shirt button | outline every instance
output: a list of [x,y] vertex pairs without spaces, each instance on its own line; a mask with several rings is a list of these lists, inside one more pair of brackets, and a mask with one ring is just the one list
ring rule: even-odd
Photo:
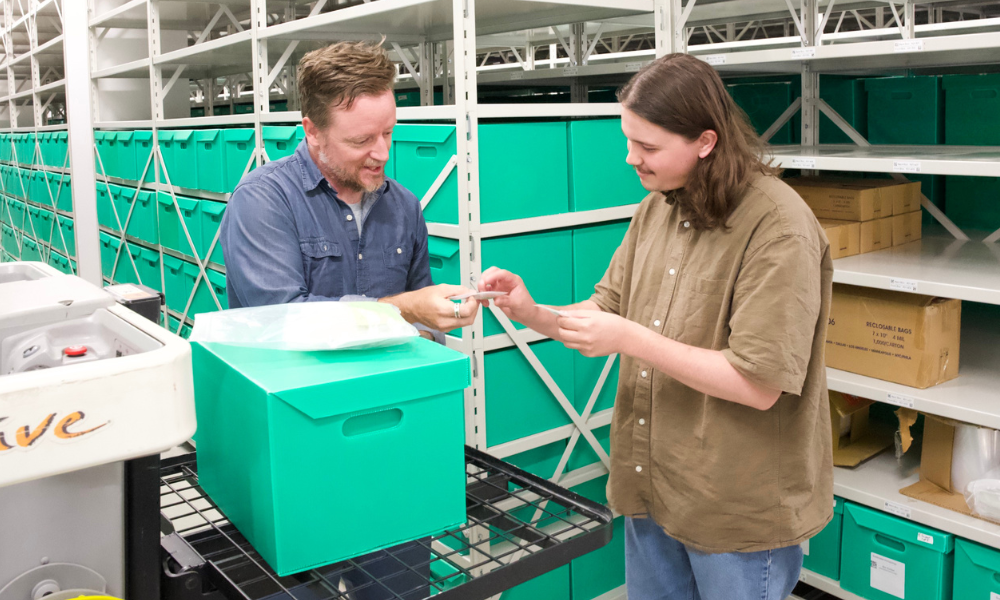
[[689,228],[690,227],[690,223],[689,221],[685,221],[683,224],[683,225],[685,228]]
[[328,250],[328,247],[325,243],[322,247],[323,250],[326,251]]
[[668,271],[669,275],[675,275],[676,272],[675,269],[672,268]]
[[352,221],[353,219],[353,215],[347,215],[346,220],[348,221]]
[[661,323],[659,320],[655,320],[654,322],[654,326],[657,327],[659,327]]
[[643,419],[639,419],[639,424],[641,425],[645,425],[645,420]]
[[641,474],[642,468],[641,466],[640,466],[636,466],[636,472],[640,472]]
[[360,260],[364,259],[363,258],[363,255],[359,253],[358,258]]
[[645,370],[641,372],[641,376],[642,378],[646,378],[648,374]]
[[402,252],[401,248],[397,248],[396,252],[398,253],[396,254],[401,254]]

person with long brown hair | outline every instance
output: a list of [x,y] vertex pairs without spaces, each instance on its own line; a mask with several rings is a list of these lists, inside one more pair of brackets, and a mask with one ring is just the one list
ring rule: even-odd
[[538,306],[518,275],[493,267],[482,273],[480,290],[509,292],[493,301],[507,316],[588,356],[622,355],[611,436],[610,506],[625,516],[627,592],[630,599],[783,600],[796,584],[802,564],[801,543],[818,533],[832,517],[832,457],[824,353],[833,271],[827,238],[809,208],[766,161],[764,147],[713,68],[688,54],[671,54],[644,67],[619,92],[629,162],[650,194],[642,201],[602,280],[589,300],[560,309],[560,316]]

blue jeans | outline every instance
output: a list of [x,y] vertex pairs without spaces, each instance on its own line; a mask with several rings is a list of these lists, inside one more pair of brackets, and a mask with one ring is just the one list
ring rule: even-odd
[[802,548],[798,545],[775,550],[745,553],[704,554],[689,548],[669,536],[651,519],[627,519],[625,525],[627,595],[630,600],[783,600],[789,596],[798,581],[803,559]]

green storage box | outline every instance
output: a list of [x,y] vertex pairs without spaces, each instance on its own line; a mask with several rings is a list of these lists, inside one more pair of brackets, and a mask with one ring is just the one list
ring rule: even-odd
[[233,107],[234,109],[233,114],[253,114],[254,110],[254,105],[251,103],[246,103],[242,104],[235,104]]
[[71,212],[74,210],[72,191],[72,180],[70,174],[56,174],[50,173],[48,181],[52,196],[57,202],[57,209],[62,211]]
[[102,176],[115,177],[118,170],[117,132],[113,131],[95,131],[94,135],[97,148],[97,156],[95,162],[95,169],[99,180]]
[[[212,297],[209,287],[213,289],[223,310],[229,309],[226,292],[226,275],[211,269],[206,269],[207,281],[203,277],[198,283],[191,306],[188,311],[188,316],[192,317],[200,313],[215,312],[219,310]],[[199,276],[199,269],[196,264],[184,262],[184,275],[187,281],[185,285],[193,290],[195,283]]]
[[[430,125],[398,124],[393,131],[393,143],[391,155],[393,163],[393,178],[416,195],[417,199],[422,199],[456,151],[455,125]],[[429,222],[458,224],[458,182],[457,167],[452,171],[424,210],[425,220]]]
[[567,440],[560,440],[552,443],[507,457],[503,460],[534,475],[546,479],[552,478],[564,453],[567,446]]
[[945,192],[945,213],[960,228],[976,229],[991,233],[1000,227],[1000,177],[947,176]]
[[66,267],[63,266],[62,261],[67,260],[63,256],[54,251],[50,253],[48,259],[48,264],[53,267],[66,274],[66,270],[68,267],[68,259],[66,262]]
[[[157,192],[157,219],[160,244],[185,255],[193,257],[196,247],[200,244],[201,233],[200,200],[176,194],[176,206],[174,202],[174,196],[167,192]],[[178,208],[183,218],[183,222],[190,237],[190,245],[178,215]],[[193,249],[191,244],[196,245]]]
[[570,589],[570,565],[565,565],[561,567],[530,580],[499,595],[501,600],[570,600],[571,596]]
[[39,240],[46,243],[51,243],[54,233],[57,237],[59,233],[55,231],[58,226],[56,215],[53,211],[42,208],[38,209],[38,222],[36,226],[36,235]]
[[199,169],[195,136],[195,130],[163,130],[158,132],[159,145],[166,173],[161,172],[160,181],[165,184],[169,181],[171,186],[193,189],[197,189],[199,184]]
[[104,232],[99,233],[101,263],[102,267],[102,273],[105,278],[110,278],[115,262],[115,253],[118,247],[113,245],[114,238],[110,235]]
[[[194,344],[192,357],[198,422],[199,484],[279,575],[287,575],[441,532],[465,522],[464,389],[471,383],[468,357],[427,340],[417,339],[403,345],[385,349],[339,352],[293,352],[264,350],[214,344]],[[246,439],[257,439],[260,452],[246,452]],[[364,493],[344,494],[345,484]]]
[[[572,303],[573,274],[572,261],[572,230],[559,230],[537,233],[486,239],[481,242],[483,270],[495,266],[512,271],[522,277],[536,302],[543,304],[562,306]],[[484,336],[503,333],[502,325],[487,309],[484,313]],[[515,328],[522,329],[522,325],[515,322]]]
[[28,166],[34,165],[37,161],[36,152],[36,133],[23,133],[18,135],[20,143],[20,147],[18,151],[18,162],[23,165]]
[[[574,368],[576,385],[574,405],[578,412],[582,415],[599,380],[601,374],[609,357],[587,357],[577,351],[574,360]],[[592,409],[591,416],[613,407],[616,399],[619,377],[620,359],[616,358],[601,389]]]
[[112,187],[102,181],[98,180],[96,187],[96,194],[97,214],[99,225],[118,231],[118,223],[115,217],[114,206],[115,199],[112,193]]
[[[58,219],[60,234],[54,234],[53,245],[59,247],[60,251],[64,251],[68,256],[76,256],[75,235],[75,223],[73,218],[60,215]],[[58,239],[58,244],[55,243]]]
[[68,133],[65,131],[51,132],[49,163],[46,163],[51,166],[59,168],[67,168],[70,166],[67,159],[68,151]]
[[114,277],[115,283],[139,283],[138,270],[140,265],[142,248],[138,245],[125,242],[121,242],[123,246],[118,254],[117,265]]
[[16,228],[23,230],[29,228],[27,206],[23,201],[17,200],[10,201],[10,203],[13,220],[12,223]]
[[37,206],[27,205],[26,208],[28,216],[24,225],[24,230],[30,234],[34,238],[39,239],[40,221],[39,213],[40,209]]
[[[574,471],[600,462],[600,458],[583,436],[581,435],[567,464],[566,472]],[[607,425],[593,430],[593,434],[604,450],[610,455],[610,440],[611,426]]]
[[[571,420],[541,378],[518,348],[513,347],[486,353],[485,358],[486,386],[486,423],[487,443],[491,447],[569,424]],[[574,396],[574,351],[566,349],[561,343],[553,340],[546,340],[530,344],[531,349],[571,403]]]
[[456,285],[461,284],[461,276],[459,250],[459,241],[450,239],[432,236],[428,236],[428,243],[429,263],[432,280],[434,284],[446,283]]
[[595,478],[571,488],[571,491],[599,504],[604,505],[608,505],[607,491],[607,487],[609,479],[609,475],[605,475]]
[[270,112],[283,112],[288,110],[288,104],[287,100],[280,100],[276,101],[270,101]]
[[10,162],[12,154],[11,145],[11,138],[10,134],[0,134],[0,161]]
[[13,255],[17,255],[18,253],[15,234],[13,228],[4,224],[0,226],[0,239],[2,239],[2,249]]
[[109,186],[112,205],[117,216],[112,215],[112,228],[116,230],[120,230],[125,227],[128,218],[132,197],[135,195],[136,189],[115,184],[110,184]]
[[225,187],[225,145],[223,141],[223,130],[218,129],[194,130],[194,141],[198,166],[198,177],[196,185],[183,187],[193,187],[203,190],[218,192],[223,192]]
[[944,97],[939,76],[916,76],[912,77],[896,77],[865,79],[865,87],[868,94],[868,140],[874,144],[939,144],[944,142],[944,121],[943,117]]
[[607,270],[616,251],[623,241],[629,225],[629,220],[575,228],[573,232],[573,303],[589,300],[593,294],[595,286],[600,282]]
[[591,600],[625,585],[625,517],[618,517],[613,522],[613,536],[611,541],[604,547],[573,560],[570,566],[571,575],[572,600]]
[[603,119],[597,120],[576,121],[569,123],[570,211],[583,211],[639,203],[648,193],[642,186],[634,168],[625,162],[628,151],[626,139],[621,129],[621,119]]
[[156,161],[155,157],[151,158],[153,147],[153,131],[145,130],[134,131],[135,159],[135,169],[136,177],[141,176],[145,171],[144,182],[154,182],[156,179]]
[[248,172],[254,168],[254,164],[249,164],[255,148],[255,134],[253,129],[243,128],[223,130],[224,154],[225,155],[223,188],[219,190],[211,190],[225,193],[229,193],[233,191],[243,177],[245,171]]
[[[747,115],[758,134],[763,134],[782,114],[791,104],[797,94],[793,94],[793,83],[780,81],[778,82],[744,83],[731,84],[726,87],[734,101]],[[770,138],[769,143],[774,144],[791,144],[798,138],[794,135],[793,124],[791,120],[784,125]]]
[[[853,77],[822,74],[820,78],[820,97],[824,100],[857,131],[865,138],[868,133],[868,106],[864,80]],[[840,130],[824,113],[820,113],[819,122],[819,141],[823,144],[850,144],[854,143],[847,134]],[[795,95],[800,95],[797,89]]]
[[964,539],[956,538],[955,545],[955,562],[953,596],[954,600],[993,600],[1000,595],[1000,551]]
[[30,199],[31,183],[31,175],[32,171],[28,169],[15,168],[15,174],[13,184],[15,191],[15,195],[26,199]]
[[[565,213],[569,211],[569,182],[563,174],[568,172],[568,128],[566,122],[540,122],[536,123],[497,123],[481,124],[479,128],[480,180],[480,207],[481,221],[487,223]],[[518,171],[517,177],[512,177],[508,168],[512,157],[522,153],[524,140],[530,140],[531,151],[536,156],[543,157],[543,162],[535,168]]]
[[840,584],[843,589],[870,600],[951,600],[954,559],[954,536],[949,534],[852,503],[846,503],[844,509]]
[[116,156],[115,163],[115,170],[108,174],[121,179],[132,181],[137,181],[140,175],[136,171],[135,131],[115,131],[116,138],[115,147]]
[[38,243],[29,237],[22,237],[22,244],[21,261],[42,261],[42,255]]
[[184,265],[185,261],[170,255],[164,254],[162,258],[165,302],[169,309],[179,314],[183,314],[191,294],[190,280],[186,277]]
[[304,140],[304,132],[302,126],[262,126],[262,135],[265,150],[270,161],[275,161],[288,156],[292,155],[295,151],[300,141]]
[[838,582],[840,578],[841,547],[844,501],[840,498],[834,497],[834,515],[832,521],[818,534],[802,544],[804,558],[803,567]]
[[29,176],[30,180],[29,196],[32,201],[41,204],[54,208],[56,199],[51,197],[49,193],[48,180],[50,176],[46,171],[32,171]]
[[942,77],[942,86],[945,95],[944,110],[944,143],[955,145],[976,145],[995,146],[1000,145],[1000,74],[983,74],[979,75],[946,75]]
[[156,192],[149,190],[136,190],[124,188],[122,197],[123,207],[119,214],[123,220],[131,205],[131,216],[128,225],[128,235],[135,237],[151,244],[159,243],[157,220],[157,211]]
[[[207,255],[210,247],[219,229],[227,203],[206,200],[200,200],[201,228],[201,238],[199,250],[199,255],[203,258]],[[224,260],[221,241],[217,241],[208,260],[220,264],[224,264]]]
[[232,108],[228,103],[223,105],[218,105],[213,108],[213,112],[215,116],[223,116],[232,114]]
[[161,260],[159,251],[147,248],[143,248],[137,261],[138,273],[142,284],[158,291],[162,291],[161,272]]
[[410,90],[408,91],[395,91],[396,105],[398,107],[412,107],[420,105],[420,90]]

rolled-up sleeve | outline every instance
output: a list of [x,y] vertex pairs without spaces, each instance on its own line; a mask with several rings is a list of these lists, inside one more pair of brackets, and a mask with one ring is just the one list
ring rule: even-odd
[[789,235],[767,241],[745,258],[736,281],[731,306],[729,346],[721,351],[735,369],[755,383],[793,395],[800,395],[808,370],[814,335],[822,304],[822,274],[816,245],[805,236]]
[[333,297],[311,294],[307,288],[299,242],[294,220],[286,195],[281,190],[266,184],[254,183],[239,186],[230,199],[221,224],[220,238],[226,263],[229,301],[231,306],[250,307],[294,302],[347,300],[356,301],[368,299],[354,296]]

